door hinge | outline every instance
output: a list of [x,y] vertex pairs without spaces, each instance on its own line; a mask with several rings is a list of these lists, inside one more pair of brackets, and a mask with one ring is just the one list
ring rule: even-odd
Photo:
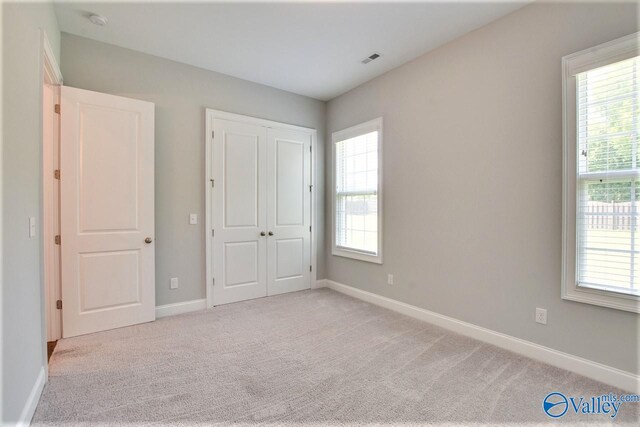
[[312,265],[310,265],[309,270],[311,273],[312,271]]
[[216,132],[212,131],[212,140],[214,137],[215,133]]
[[214,182],[215,180],[214,179],[210,179],[211,185],[213,189],[214,186]]
[[312,226],[309,226],[309,230],[311,233],[312,229]]
[[59,180],[60,178],[60,170],[55,170],[54,173],[54,178]]
[[309,191],[312,192],[313,185],[309,185]]
[[56,114],[60,114],[61,109],[60,104],[55,104],[54,107],[54,111]]
[[211,233],[212,237],[215,235],[215,231],[213,228]]
[[215,278],[212,278],[212,286],[215,286]]
[[56,235],[54,238],[54,242],[56,245],[60,245],[61,243],[61,237],[60,235]]
[[56,303],[56,307],[58,310],[62,309],[62,300],[57,300]]
[[310,152],[312,152],[312,147],[310,144]]

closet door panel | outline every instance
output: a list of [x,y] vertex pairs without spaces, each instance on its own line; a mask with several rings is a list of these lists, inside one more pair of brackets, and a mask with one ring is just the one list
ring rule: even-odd
[[266,231],[267,205],[266,128],[256,125],[225,120],[215,119],[212,157],[215,185],[213,199],[212,220],[214,237],[213,241],[214,305],[267,296],[267,238],[261,234]]
[[267,198],[268,214],[267,220],[269,233],[268,240],[268,295],[272,295],[310,288],[310,210],[311,206],[310,189],[310,153],[311,135],[299,131],[269,128],[267,134],[268,184],[268,194]]

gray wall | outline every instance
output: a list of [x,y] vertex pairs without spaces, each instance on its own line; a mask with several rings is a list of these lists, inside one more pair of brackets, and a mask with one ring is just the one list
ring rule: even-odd
[[[323,144],[325,124],[330,132],[382,115],[385,120],[385,263],[381,266],[331,256],[329,246],[318,267],[319,278],[325,277],[638,374],[639,315],[560,300],[561,206],[561,56],[638,30],[636,5],[562,5],[534,4],[365,84],[327,104],[318,101],[170,61],[68,35],[62,37],[62,69],[67,85],[156,102],[157,304],[204,298],[204,107],[209,107],[317,128]],[[41,368],[44,354],[40,238],[27,238],[27,217],[41,217],[41,148],[39,27],[46,30],[57,55],[60,42],[55,16],[49,4],[4,4],[3,8],[2,225],[2,421],[17,420]],[[549,308],[549,324],[545,327],[533,322],[534,307]],[[188,213],[199,213],[199,226],[188,226]],[[168,279],[179,276],[181,289],[170,291]],[[386,286],[386,273],[395,273],[396,286]],[[321,215],[317,225],[321,235],[324,219]]]
[[[637,5],[557,4],[533,4],[425,55],[330,101],[327,108],[327,135],[332,132],[380,116],[384,116],[384,265],[378,265],[332,256],[327,232],[327,278],[414,305],[634,373],[639,373],[639,315],[560,299],[561,256],[562,128],[561,56],[638,31]],[[548,308],[548,326],[534,323],[535,307]],[[396,285],[386,285],[386,273],[394,273]],[[326,155],[330,159],[330,143]]]
[[[155,128],[156,260],[156,305],[205,298],[205,190],[204,186],[205,150],[204,140],[206,107],[314,128],[318,130],[318,153],[324,153],[325,103],[309,98],[153,56],[63,33],[61,67],[65,85],[150,101],[156,104]],[[319,255],[318,278],[324,277],[323,238],[317,245]],[[316,226],[320,237],[324,237],[324,206],[320,206]],[[196,226],[189,225],[188,213],[198,213],[200,223]],[[179,277],[180,289],[171,290],[169,284],[170,277]],[[318,158],[319,169],[324,167],[324,158]],[[319,177],[320,183],[324,181],[322,170]],[[323,194],[323,186],[317,189]]]
[[2,160],[2,252],[3,256],[2,295],[2,422],[16,421],[20,415],[42,367],[46,351],[44,344],[46,332],[43,327],[43,297],[41,279],[41,225],[37,230],[37,238],[28,238],[28,217],[41,218],[41,84],[40,27],[46,31],[55,54],[59,57],[60,35],[52,4],[26,4],[4,3],[2,25],[2,103]]

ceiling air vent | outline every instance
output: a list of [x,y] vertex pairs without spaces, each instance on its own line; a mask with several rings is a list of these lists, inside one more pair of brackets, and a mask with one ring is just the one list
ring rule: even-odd
[[372,61],[380,57],[381,56],[377,53],[373,53],[373,54],[369,56],[361,61],[363,64],[367,64]]

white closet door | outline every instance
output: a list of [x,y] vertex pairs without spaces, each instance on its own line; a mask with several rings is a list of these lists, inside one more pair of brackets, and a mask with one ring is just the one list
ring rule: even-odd
[[155,320],[154,223],[154,104],[147,102],[67,87],[61,87],[61,149],[60,153],[61,181],[61,266],[63,314],[63,336],[68,337]]
[[269,128],[267,133],[268,149],[268,183],[267,187],[268,221],[268,294],[273,295],[310,288],[310,241],[311,237],[310,222],[311,195],[310,188],[310,153],[311,135],[299,131]]
[[212,220],[214,233],[213,243],[214,301],[215,305],[267,296],[267,237],[260,234],[267,230],[267,193],[266,188],[267,176],[266,159],[267,153],[266,128],[261,126],[219,119],[214,119],[214,139],[212,157],[215,185],[213,193],[213,216]]

